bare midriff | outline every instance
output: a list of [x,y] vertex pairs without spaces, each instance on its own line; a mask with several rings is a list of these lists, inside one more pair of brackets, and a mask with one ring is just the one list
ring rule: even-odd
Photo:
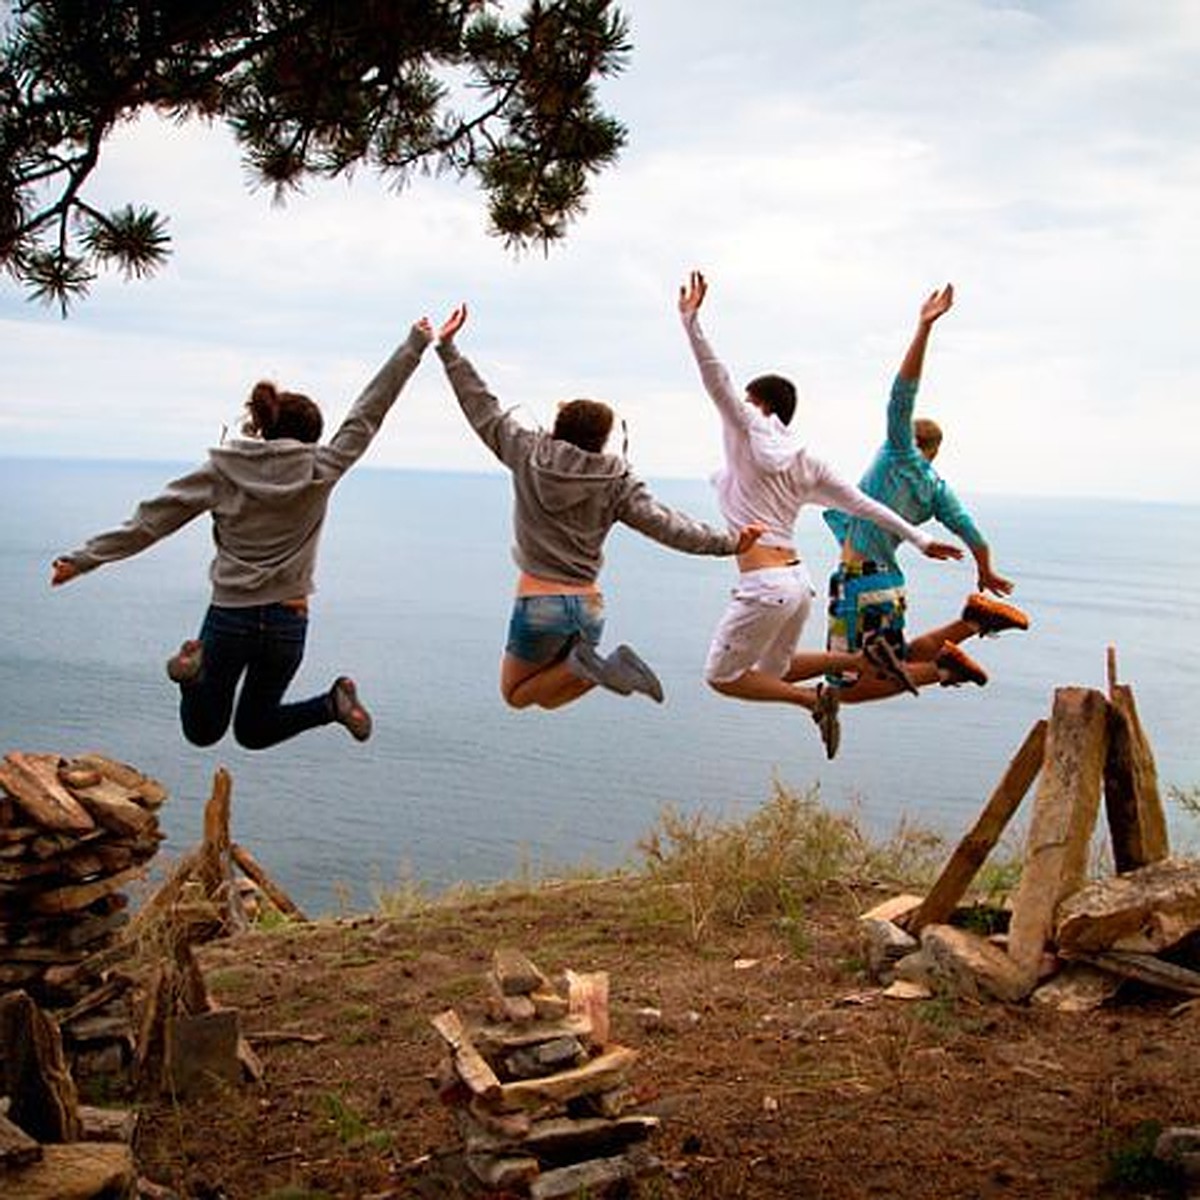
[[308,597],[298,597],[300,598],[291,599],[280,602],[281,606],[289,609],[303,615],[307,615],[309,610]]
[[794,547],[786,546],[766,546],[755,544],[737,557],[738,565],[742,572],[774,567],[793,565],[801,560]]
[[516,591],[518,597],[534,595],[590,595],[599,593],[597,582],[579,583],[548,579],[521,572],[518,577]]

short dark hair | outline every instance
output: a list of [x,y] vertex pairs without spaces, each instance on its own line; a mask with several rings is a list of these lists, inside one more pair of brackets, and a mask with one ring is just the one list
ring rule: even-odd
[[609,405],[593,400],[578,399],[563,403],[558,407],[552,433],[555,438],[566,441],[586,451],[597,453],[602,451],[612,429],[614,414]]
[[757,401],[761,403],[785,425],[789,424],[795,412],[797,401],[796,389],[793,383],[784,377],[772,373],[753,378],[746,386],[746,391]]
[[319,441],[323,430],[323,419],[319,407],[308,397],[301,394],[280,391],[269,381],[261,381],[254,386],[246,406],[248,414],[242,432],[269,440],[279,438],[289,438],[310,444]]

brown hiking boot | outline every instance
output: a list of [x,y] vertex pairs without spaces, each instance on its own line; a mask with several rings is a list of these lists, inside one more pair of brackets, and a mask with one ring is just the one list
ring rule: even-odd
[[943,645],[935,660],[941,686],[957,686],[967,682],[982,686],[989,680],[986,671],[963,651],[961,647],[955,643],[947,641]]
[[976,626],[980,636],[992,636],[1010,629],[1028,630],[1030,624],[1028,616],[1015,606],[995,599],[980,593],[974,593],[968,597],[962,613],[963,620]]
[[350,678],[343,676],[335,680],[329,694],[332,713],[334,720],[345,727],[357,741],[364,742],[370,737],[372,730],[372,720],[369,713],[359,700],[354,682]]

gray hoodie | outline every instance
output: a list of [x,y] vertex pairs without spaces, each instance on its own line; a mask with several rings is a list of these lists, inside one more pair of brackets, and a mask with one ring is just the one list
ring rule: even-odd
[[611,527],[618,521],[669,547],[692,554],[731,555],[736,551],[737,537],[686,516],[657,501],[620,455],[585,451],[542,430],[528,429],[501,407],[467,359],[450,343],[439,343],[437,350],[461,408],[482,441],[512,473],[514,500],[514,558],[520,569],[540,578],[577,584],[595,582],[603,562],[602,546]]
[[141,503],[131,518],[120,527],[91,538],[82,548],[63,556],[81,572],[136,554],[205,512],[211,512],[216,554],[210,567],[213,605],[246,607],[302,597],[316,590],[313,580],[318,542],[332,489],[346,471],[364,453],[428,344],[429,337],[417,325],[365,388],[328,444],[310,444],[291,439],[237,439],[210,451],[207,463],[170,483],[159,496]]

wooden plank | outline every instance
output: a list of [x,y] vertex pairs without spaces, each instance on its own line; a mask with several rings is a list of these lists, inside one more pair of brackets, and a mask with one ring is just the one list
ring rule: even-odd
[[83,833],[93,829],[96,825],[82,806],[57,779],[58,760],[52,756],[28,755],[14,751],[6,754],[0,766],[0,784],[27,816],[45,829],[73,833]]
[[108,878],[88,883],[72,885],[50,890],[28,897],[27,902],[30,911],[42,914],[79,911],[97,900],[118,890],[128,883],[144,874],[144,865],[135,865]]
[[1148,954],[1117,951],[1106,951],[1094,954],[1081,955],[1071,960],[1088,963],[1120,976],[1163,989],[1200,997],[1200,972],[1193,971]]
[[273,905],[283,914],[299,921],[308,921],[306,915],[279,884],[273,879],[246,848],[237,843],[231,843],[230,852],[234,863],[262,890]]
[[503,1110],[539,1107],[544,1104],[561,1104],[578,1097],[609,1090],[624,1080],[626,1073],[639,1056],[636,1050],[615,1044],[606,1051],[582,1066],[543,1078],[517,1081],[500,1085],[496,1106]]
[[586,1020],[590,1027],[590,1039],[598,1047],[603,1048],[608,1044],[610,1026],[609,1015],[609,977],[607,972],[578,973],[568,969],[565,973],[568,989],[568,1005],[570,1014],[573,1018]]
[[1169,839],[1152,748],[1140,722],[1131,687],[1115,683],[1110,690],[1109,742],[1104,769],[1104,797],[1116,871],[1123,873],[1166,858],[1169,853]]
[[141,803],[151,809],[158,809],[166,801],[167,793],[162,784],[127,764],[119,762],[101,754],[95,752],[76,756],[67,765],[68,769],[82,768],[95,770],[104,778],[108,779],[124,788],[129,798]]
[[451,1008],[431,1018],[431,1023],[450,1048],[458,1076],[473,1094],[490,1099],[498,1095],[501,1089],[499,1078],[477,1049],[468,1035],[458,1014]]
[[1107,735],[1107,700],[1098,690],[1077,687],[1056,688],[1047,734],[1045,754],[1034,805],[1022,874],[1014,897],[1008,951],[1025,977],[1029,992],[1035,986],[1058,904],[1082,885],[1086,877],[1091,841],[1098,815]]
[[927,925],[947,923],[981,867],[996,845],[1041,768],[1045,750],[1047,722],[1040,719],[1030,730],[975,823],[959,843],[931,889],[914,913],[897,922],[914,934]]
[[154,827],[158,821],[153,812],[129,798],[129,792],[124,788],[92,771],[98,780],[94,785],[83,787],[73,787],[70,791],[97,824],[120,835],[137,836]]

